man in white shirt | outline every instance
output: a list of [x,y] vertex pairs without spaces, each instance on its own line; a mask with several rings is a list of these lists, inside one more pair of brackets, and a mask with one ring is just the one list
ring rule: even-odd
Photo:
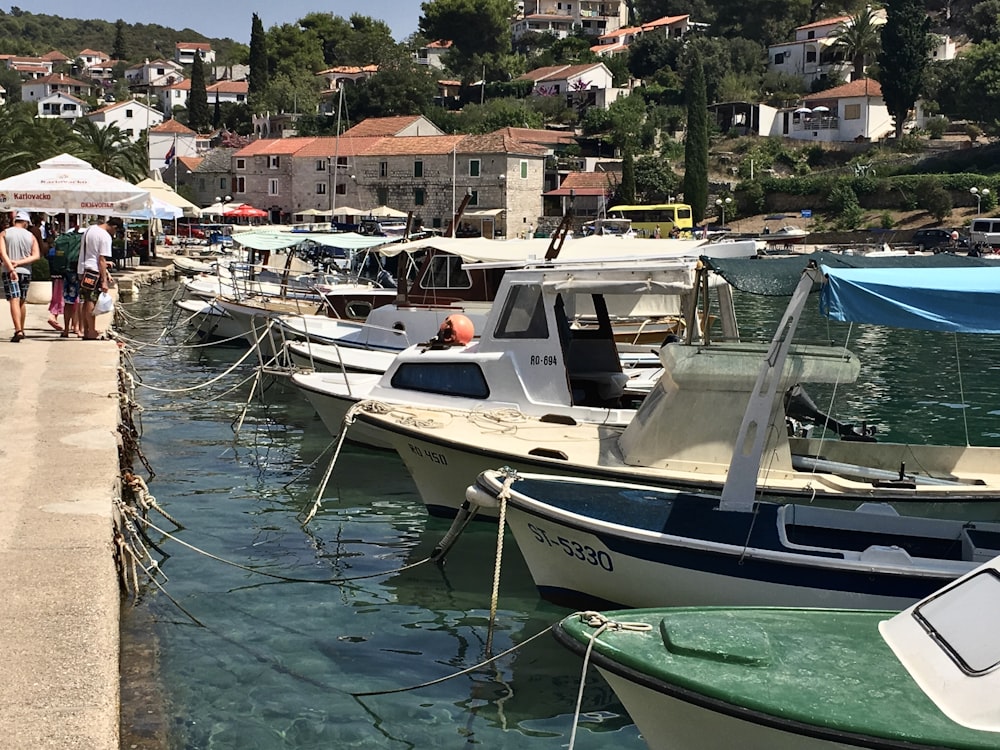
[[80,286],[79,299],[83,306],[84,340],[95,340],[101,338],[101,334],[96,330],[96,317],[94,309],[101,293],[107,291],[111,283],[108,259],[112,258],[112,240],[123,227],[123,221],[117,217],[110,217],[105,222],[89,227],[82,237],[77,271],[80,277]]

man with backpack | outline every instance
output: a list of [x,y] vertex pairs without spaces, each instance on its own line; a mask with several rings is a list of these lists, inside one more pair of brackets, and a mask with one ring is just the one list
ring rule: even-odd
[[109,260],[112,256],[112,239],[123,229],[123,220],[118,217],[109,217],[104,222],[88,227],[81,239],[80,255],[76,269],[79,276],[79,303],[82,308],[81,317],[83,325],[83,340],[97,340],[104,337],[96,330],[96,319],[95,306],[102,292],[107,292],[111,284]]
[[79,317],[80,308],[78,304],[79,290],[79,276],[77,272],[82,234],[78,228],[72,226],[68,231],[56,237],[49,252],[50,271],[54,279],[57,275],[62,279],[63,321],[61,337],[68,338],[71,332],[81,335],[83,330]]

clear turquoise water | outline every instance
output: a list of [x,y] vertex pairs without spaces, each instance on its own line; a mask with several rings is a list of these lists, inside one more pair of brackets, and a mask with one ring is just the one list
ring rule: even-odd
[[[568,746],[582,665],[545,634],[515,652],[469,674],[423,688],[359,699],[352,692],[397,690],[446,677],[531,638],[570,612],[539,601],[514,542],[506,544],[495,624],[491,631],[489,614],[496,540],[496,526],[476,524],[463,534],[443,568],[426,562],[403,572],[399,568],[425,559],[447,530],[448,523],[427,517],[404,467],[396,455],[345,447],[329,485],[322,510],[305,529],[299,521],[311,504],[326,465],[331,439],[301,395],[279,382],[267,382],[263,400],[253,400],[238,433],[233,429],[247,400],[249,385],[230,390],[254,372],[252,362],[206,389],[179,392],[218,376],[240,358],[240,349],[139,348],[132,359],[143,382],[174,393],[140,388],[142,447],[157,476],[148,485],[160,503],[186,527],[175,535],[190,545],[256,570],[313,581],[372,576],[341,585],[283,582],[218,562],[162,538],[167,591],[201,626],[157,592],[146,593],[139,606],[154,618],[170,729],[168,748],[219,750],[459,747],[554,749]],[[838,417],[877,423],[881,439],[951,442],[1000,446],[999,343],[993,338],[959,337],[957,351],[955,338],[871,329],[851,331],[851,347],[862,356],[863,371],[857,385],[838,388]],[[575,748],[645,748],[644,742],[604,681],[591,670],[586,683]],[[125,335],[146,341],[154,339],[168,320],[171,289],[148,292],[127,310],[145,320],[123,329]],[[740,298],[743,337],[769,336],[782,306],[772,299]],[[806,316],[807,337],[843,343],[849,329]],[[823,409],[830,394],[817,388],[812,394]]]
[[[282,582],[217,562],[166,539],[160,545],[170,556],[162,562],[168,594],[205,626],[200,627],[161,594],[149,592],[139,605],[153,616],[167,705],[171,749],[242,750],[334,748],[425,748],[476,745],[492,748],[560,748],[568,745],[580,682],[581,663],[546,634],[492,664],[431,687],[358,699],[351,692],[396,690],[453,675],[531,638],[570,612],[540,601],[513,542],[505,546],[495,625],[491,633],[489,617],[496,542],[496,525],[477,523],[464,533],[442,567],[429,563],[398,573],[397,568],[426,559],[448,529],[448,522],[428,518],[398,456],[345,446],[327,490],[322,511],[304,529],[299,518],[310,508],[330,454],[315,462],[332,440],[299,392],[278,382],[268,384],[263,403],[253,402],[238,435],[232,427],[247,400],[248,386],[226,393],[254,370],[248,365],[208,388],[187,393],[163,393],[140,387],[142,448],[157,476],[148,485],[160,504],[185,527],[175,535],[190,545],[254,569],[291,577],[320,580],[376,575],[343,586]],[[240,350],[139,348],[133,358],[142,382],[163,389],[185,389],[213,378],[239,359]],[[606,683],[591,670],[584,694],[576,748],[641,748],[646,747]],[[157,317],[173,290],[147,292],[129,311],[150,321],[122,328],[123,335],[150,342],[159,333],[170,310]]]

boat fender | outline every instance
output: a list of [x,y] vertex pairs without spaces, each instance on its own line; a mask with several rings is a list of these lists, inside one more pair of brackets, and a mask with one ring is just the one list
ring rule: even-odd
[[467,316],[459,314],[448,315],[439,328],[436,336],[429,341],[420,345],[424,347],[423,351],[444,349],[454,346],[463,346],[469,343],[474,335],[474,324]]
[[467,487],[465,494],[466,501],[483,508],[497,508],[499,505],[497,498],[492,494],[488,492],[478,485],[474,484]]
[[430,556],[430,560],[434,562],[442,562],[462,532],[476,514],[480,506],[469,501],[465,500],[460,507],[451,526],[442,539],[435,547]]

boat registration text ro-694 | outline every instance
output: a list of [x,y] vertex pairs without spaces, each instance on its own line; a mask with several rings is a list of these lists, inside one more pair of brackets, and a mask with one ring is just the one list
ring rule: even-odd
[[558,365],[558,359],[556,355],[531,355],[529,359],[529,364],[532,366],[554,366]]

